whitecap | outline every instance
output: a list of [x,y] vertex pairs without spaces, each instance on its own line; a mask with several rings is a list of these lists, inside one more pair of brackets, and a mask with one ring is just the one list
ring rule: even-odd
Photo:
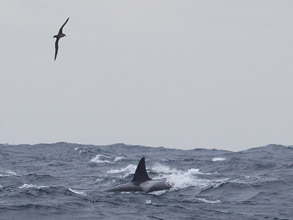
[[226,160],[226,158],[220,157],[216,157],[212,159],[213,162],[222,161]]
[[195,198],[198,200],[203,202],[212,204],[217,203],[222,203],[220,202],[222,201],[218,200],[213,201],[202,198]]
[[104,155],[97,154],[95,157],[90,160],[90,162],[95,163],[99,163],[97,164],[102,163],[112,163],[110,161],[105,159],[104,160],[101,158],[110,158],[108,156],[104,156]]
[[[185,172],[183,171],[181,171],[176,169],[172,169],[169,167],[164,165],[158,164],[155,165],[155,166],[151,168],[151,169],[157,173],[166,174],[172,174],[181,172]],[[192,168],[187,171],[188,172],[191,174],[195,174],[194,175],[198,174],[205,175],[211,175],[208,173],[204,173],[199,171],[199,169],[193,168]]]
[[135,172],[136,168],[136,166],[132,164],[130,164],[126,167],[121,169],[116,170],[112,169],[108,171],[107,172],[107,173],[112,174],[121,173],[125,172],[129,174],[133,174]]
[[200,175],[209,175],[208,173],[204,173],[199,171],[199,169],[193,168],[189,169],[186,171],[179,170],[175,169],[171,169],[170,167],[159,164],[157,164],[151,169],[156,172],[160,174],[158,178],[158,179],[163,178],[165,178],[168,184],[169,183],[172,187],[171,191],[172,190],[176,190],[186,188],[191,186],[204,187],[205,187],[210,184],[211,180],[204,179],[197,177]]
[[150,200],[146,200],[145,203],[148,204],[152,204],[152,201]]
[[18,188],[21,189],[31,189],[29,188],[37,189],[48,188],[48,186],[41,186],[30,184],[24,184]]
[[126,158],[124,157],[120,156],[122,157],[116,157],[114,160],[114,162],[117,162],[122,160]]
[[243,176],[239,178],[229,181],[235,183],[240,183],[240,184],[244,183],[245,184],[250,183],[248,184],[261,183],[267,181],[274,181],[278,179],[276,178],[269,178],[265,176],[260,175],[256,175],[250,176],[244,175],[246,176]]
[[14,176],[18,175],[13,171],[9,170],[3,171],[0,170],[0,177],[5,177]]
[[167,193],[167,190],[158,190],[160,191],[155,191],[148,193],[150,194],[158,196],[160,196]]
[[168,176],[167,177],[167,181],[175,190],[177,189],[181,189],[193,186],[200,187],[205,187],[210,184],[211,181],[206,179],[204,179],[200,178],[196,175],[201,173],[196,169],[193,168],[186,171],[187,172],[182,171],[178,171]]
[[157,173],[169,174],[173,173],[177,171],[176,169],[171,169],[170,167],[163,165],[159,164],[155,164],[154,168],[153,166],[152,169],[152,170],[156,172]]
[[84,192],[78,190],[74,190],[71,188],[69,188],[69,192],[70,191],[74,193],[80,195],[85,196],[88,195]]

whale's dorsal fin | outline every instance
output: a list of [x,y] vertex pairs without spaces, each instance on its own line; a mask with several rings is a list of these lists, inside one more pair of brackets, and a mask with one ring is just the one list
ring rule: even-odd
[[146,171],[145,163],[145,159],[146,158],[142,157],[137,167],[133,178],[131,182],[144,182],[150,180],[151,180],[148,175]]

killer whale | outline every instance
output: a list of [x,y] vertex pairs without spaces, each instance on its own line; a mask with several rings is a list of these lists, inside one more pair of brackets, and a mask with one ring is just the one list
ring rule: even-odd
[[143,156],[139,162],[137,167],[133,178],[131,182],[129,183],[118,185],[106,190],[108,192],[134,192],[138,191],[147,192],[145,193],[161,190],[166,190],[171,188],[171,185],[167,183],[165,179],[159,180],[152,180],[148,175],[145,164],[145,159]]

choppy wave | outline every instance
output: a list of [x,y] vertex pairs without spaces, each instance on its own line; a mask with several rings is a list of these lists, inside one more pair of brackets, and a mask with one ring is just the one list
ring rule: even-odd
[[137,166],[133,164],[130,164],[125,167],[120,169],[112,169],[107,171],[108,174],[111,174],[124,173],[124,177],[130,175],[130,174],[134,174],[135,171]]
[[109,158],[108,156],[97,154],[95,157],[90,160],[90,162],[99,164],[100,163],[110,163],[112,162],[108,160]]
[[[139,210],[139,219],[208,219],[215,220],[232,219],[247,220],[270,219],[291,219],[293,214],[292,208],[292,195],[293,173],[292,166],[293,146],[286,147],[278,145],[273,145],[236,152],[201,149],[187,151],[163,148],[156,148],[118,144],[107,146],[100,146],[71,144],[62,142],[54,144],[26,145],[0,145],[0,219],[28,219],[137,219]],[[172,186],[172,190],[165,190],[148,193],[137,192],[121,193],[108,193],[104,191],[115,185],[131,181],[139,160],[145,156],[147,170],[151,179],[165,179]]]
[[41,189],[48,188],[48,186],[42,186],[30,184],[23,184],[23,185],[18,188],[21,189],[28,189],[32,188],[33,189]]
[[204,198],[196,198],[197,200],[207,203],[211,203],[212,204],[217,203],[221,203],[221,201],[220,200],[216,200],[214,201],[208,200]]
[[146,200],[145,203],[148,204],[152,204],[152,201],[150,200]]
[[86,196],[87,194],[85,192],[78,190],[76,190],[69,188],[69,192],[70,191],[78,195]]
[[119,156],[115,158],[114,161],[115,162],[121,161],[125,159],[126,159],[126,158],[122,156]]
[[[175,190],[187,188],[192,186],[199,187],[203,187],[207,186],[210,182],[210,180],[199,177],[199,175],[204,175],[205,173],[199,171],[199,169],[193,168],[191,168],[185,171],[181,170],[178,170],[174,168],[171,168],[167,166],[159,164],[157,164],[151,169],[160,175],[156,178],[166,178],[168,183],[173,187],[173,191],[175,188]],[[209,175],[208,173],[205,175]]]
[[97,163],[95,164],[106,163],[113,163],[121,161],[125,159],[126,159],[126,158],[122,156],[118,156],[113,159],[111,157],[99,154],[98,153],[95,157],[90,160],[91,163]]
[[15,176],[17,175],[14,171],[8,170],[0,170],[0,177],[4,177]]
[[222,161],[226,160],[226,158],[222,157],[216,157],[212,159],[213,162]]
[[181,189],[193,186],[196,187],[205,187],[212,181],[207,179],[201,178],[199,178],[198,175],[200,173],[198,169],[190,168],[192,169],[188,169],[186,172],[182,171],[177,171],[174,173],[170,175],[166,176],[167,180],[174,188],[175,189]]

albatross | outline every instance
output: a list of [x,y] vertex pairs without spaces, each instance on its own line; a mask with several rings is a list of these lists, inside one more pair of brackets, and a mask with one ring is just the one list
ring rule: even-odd
[[56,60],[59,46],[58,43],[59,43],[59,39],[65,36],[67,36],[61,31],[63,31],[63,27],[65,26],[69,19],[68,17],[67,19],[64,24],[63,24],[59,30],[58,34],[56,36],[55,34],[53,38],[56,38],[55,45],[55,55],[54,60]]

